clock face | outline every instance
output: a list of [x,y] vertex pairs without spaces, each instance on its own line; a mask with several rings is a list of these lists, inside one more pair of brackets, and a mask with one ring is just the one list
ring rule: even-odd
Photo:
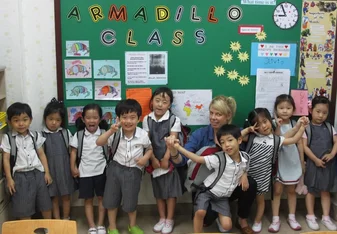
[[273,19],[275,23],[279,28],[284,29],[289,29],[295,26],[299,18],[298,10],[297,9],[293,4],[285,2],[284,2],[282,3],[281,3],[275,8],[273,16]]

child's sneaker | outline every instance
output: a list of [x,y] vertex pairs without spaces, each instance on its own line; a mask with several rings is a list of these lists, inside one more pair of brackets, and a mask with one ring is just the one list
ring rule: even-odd
[[317,219],[316,217],[312,218],[311,218],[306,217],[306,221],[309,228],[315,231],[319,230],[319,226],[316,220]]
[[128,229],[130,234],[144,234],[144,231],[136,225],[132,227],[129,226]]
[[88,234],[97,234],[97,229],[95,228],[89,228],[88,230]]
[[262,229],[262,222],[256,223],[255,221],[252,227],[252,230],[256,233],[260,233]]
[[291,228],[292,229],[296,231],[301,230],[301,226],[297,221],[296,219],[289,218],[288,217],[287,222]]
[[119,233],[118,229],[114,229],[112,230],[108,229],[108,234],[119,234]]
[[165,219],[160,219],[158,223],[156,224],[155,225],[153,229],[153,231],[157,233],[161,232],[165,224]]
[[170,220],[166,219],[165,224],[161,232],[163,233],[161,234],[167,234],[172,233],[174,225],[174,221],[172,220]]
[[279,232],[280,228],[280,221],[273,221],[270,225],[268,229],[268,231],[272,233],[276,233]]
[[97,234],[106,234],[106,230],[104,226],[98,226],[97,229]]
[[330,217],[327,219],[322,219],[321,221],[324,226],[329,230],[332,231],[336,231],[337,229],[336,225],[331,221]]

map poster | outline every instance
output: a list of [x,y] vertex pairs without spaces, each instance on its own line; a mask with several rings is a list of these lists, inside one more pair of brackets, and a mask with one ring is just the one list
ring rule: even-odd
[[178,116],[181,120],[182,124],[193,125],[205,125],[209,124],[209,105],[212,99],[212,90],[208,89],[206,90],[172,90],[174,97],[174,101],[171,108],[173,113]]

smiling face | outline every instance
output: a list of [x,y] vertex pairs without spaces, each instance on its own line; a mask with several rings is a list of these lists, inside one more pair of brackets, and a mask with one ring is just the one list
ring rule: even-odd
[[57,131],[57,129],[61,126],[62,120],[62,119],[59,113],[57,112],[55,113],[50,114],[46,117],[45,122],[45,124],[48,129],[53,132]]
[[276,112],[277,116],[283,120],[288,120],[292,117],[294,109],[293,105],[289,102],[287,101],[283,101],[277,105]]
[[240,136],[237,140],[234,136],[230,135],[224,135],[220,137],[220,142],[219,142],[221,146],[222,150],[230,156],[236,156],[239,152],[239,145],[241,144],[242,140],[242,139]]
[[20,134],[24,135],[28,134],[28,132],[30,125],[32,121],[32,119],[25,113],[22,114],[13,116],[9,121],[12,128],[12,129]]
[[162,93],[155,96],[154,97],[152,101],[152,108],[155,116],[157,120],[161,118],[166,112],[170,107],[171,105],[171,100],[169,96],[165,93]]
[[97,131],[100,121],[100,117],[98,111],[95,109],[89,109],[85,111],[85,116],[83,117],[83,121],[85,125],[87,130],[91,133],[95,133]]
[[223,125],[226,124],[230,123],[229,122],[230,117],[222,113],[211,106],[209,112],[209,117],[210,123],[213,129],[217,130],[218,129]]
[[139,121],[138,113],[134,112],[123,113],[119,118],[120,124],[125,134],[129,134],[134,132],[136,128]]

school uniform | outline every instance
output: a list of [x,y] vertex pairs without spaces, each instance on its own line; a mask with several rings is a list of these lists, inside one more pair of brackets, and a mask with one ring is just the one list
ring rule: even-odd
[[[13,168],[13,172],[12,176],[15,183],[15,188],[16,192],[11,196],[12,214],[13,216],[18,218],[29,217],[36,213],[36,208],[41,211],[47,211],[52,209],[52,205],[45,180],[44,175],[44,168],[39,158],[35,149],[41,148],[45,140],[38,132],[35,148],[34,145],[33,138],[35,133],[31,132],[24,136],[14,131],[8,133],[15,137],[15,141],[17,150],[16,162]],[[2,139],[1,146],[4,151],[5,152],[10,154],[11,148],[7,134],[5,134]]]
[[[272,172],[272,165],[274,146],[274,135],[270,134],[266,136],[259,134],[257,134],[253,141],[251,149],[249,152],[250,158],[250,163],[249,167],[250,167],[248,174],[253,177],[257,184],[257,194],[259,195],[264,194],[268,192],[271,184]],[[279,147],[281,147],[285,138],[282,136],[280,136],[280,143]]]
[[[167,149],[166,144],[164,137],[170,136],[170,131],[173,132],[177,132],[177,133],[181,131],[180,123],[180,119],[176,116],[175,121],[172,127],[170,125],[170,112],[168,109],[165,114],[157,121],[153,112],[148,115],[144,117],[143,124],[143,129],[148,132],[150,132],[148,121],[152,121],[152,128],[151,141],[153,149],[153,154],[160,162],[163,158]],[[173,170],[167,173],[155,178],[151,175],[152,186],[153,190],[154,197],[158,199],[165,199],[182,196],[182,191],[181,184],[179,176],[177,169],[174,168]]]
[[[143,167],[138,166],[135,159],[143,157],[144,153],[144,149],[148,149],[152,147],[147,132],[140,128],[136,127],[134,134],[131,138],[127,138],[123,133],[122,129],[118,130],[121,131],[119,144],[113,159],[109,164],[106,170],[107,181],[106,182],[103,200],[103,206],[107,209],[114,209],[119,207],[123,198],[122,209],[128,213],[135,211],[138,203],[138,196],[141,184]],[[111,145],[113,140],[114,134],[108,138],[108,144]]]
[[[98,128],[95,133],[91,133],[86,129],[84,129],[84,133],[82,154],[81,159],[78,170],[79,170],[79,198],[87,199],[95,197],[93,195],[99,196],[103,196],[106,178],[105,174],[106,160],[103,149],[103,147],[96,145],[96,141],[101,134],[101,129]],[[76,132],[70,144],[73,147],[77,149],[78,147],[78,137]]]
[[[245,171],[249,170],[248,160],[241,155],[246,152],[240,152],[240,161],[239,163],[233,160],[230,156],[225,153],[223,154],[226,158],[226,166],[224,171],[219,180],[212,189],[208,190],[205,192],[199,190],[196,195],[194,207],[194,211],[201,210],[207,210],[210,203],[212,210],[224,216],[231,217],[230,209],[229,204],[229,198],[232,194],[236,188],[239,183],[241,177]],[[215,155],[211,155],[209,156],[204,156],[205,164],[209,170],[214,170],[214,172],[207,177],[204,181],[204,186],[207,187],[211,185],[216,178],[219,172],[219,158]]]
[[[70,160],[69,149],[66,147],[65,140],[68,140],[63,138],[62,132],[62,128],[60,128],[55,132],[51,132],[48,128],[44,127],[43,132],[44,137],[45,136],[46,140],[44,144],[44,149],[47,157],[50,174],[53,179],[53,183],[48,186],[49,193],[51,197],[58,196],[69,195],[74,192],[75,189],[74,180],[71,173],[70,166]],[[71,141],[72,135],[68,129],[69,143]]]

